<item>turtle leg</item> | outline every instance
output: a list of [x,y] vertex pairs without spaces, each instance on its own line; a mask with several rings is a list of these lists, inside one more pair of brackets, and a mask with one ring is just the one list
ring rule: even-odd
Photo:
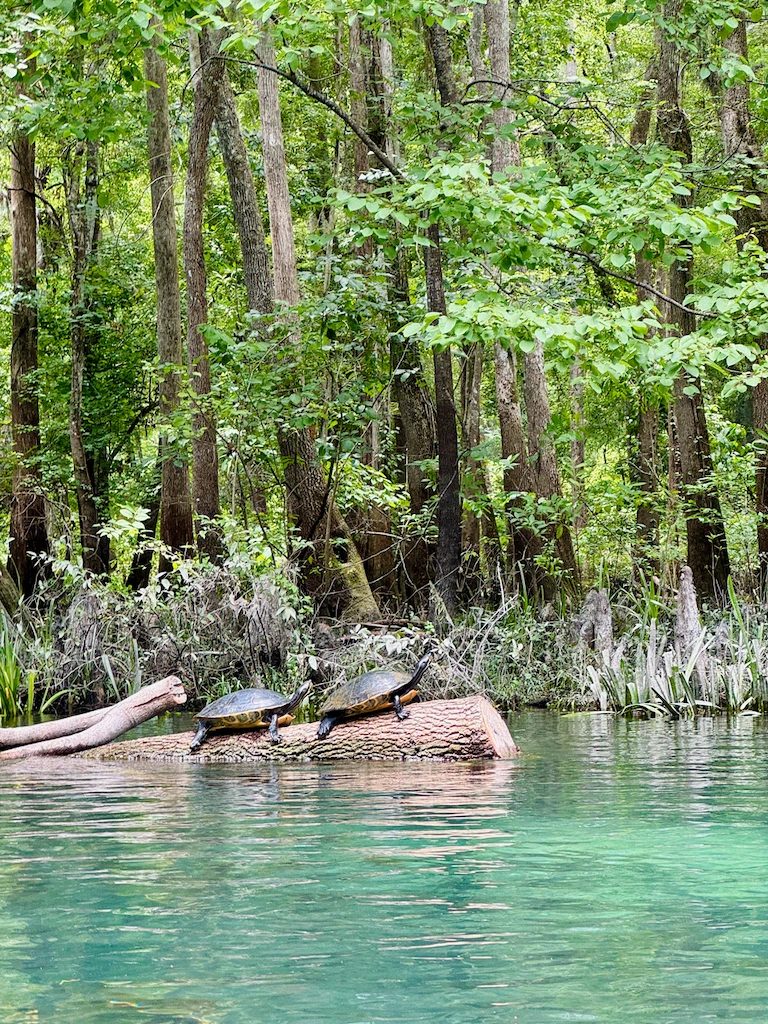
[[318,738],[325,738],[330,732],[336,723],[337,719],[335,715],[326,715],[321,721],[317,733]]
[[279,715],[277,714],[272,715],[268,731],[270,738],[275,744],[281,742],[277,726],[279,717]]
[[403,706],[399,695],[397,693],[394,697],[394,707],[396,715],[399,720],[403,720],[409,717],[410,712]]
[[190,752],[194,751],[199,748],[206,736],[209,728],[207,724],[203,722],[200,722],[196,733],[190,745]]

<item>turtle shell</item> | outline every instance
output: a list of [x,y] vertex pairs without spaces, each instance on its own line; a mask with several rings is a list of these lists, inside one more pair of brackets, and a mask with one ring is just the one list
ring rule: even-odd
[[362,675],[351,681],[341,685],[330,694],[320,710],[321,715],[334,714],[354,716],[392,707],[395,694],[400,693],[404,703],[416,696],[416,686],[412,693],[401,693],[413,678],[413,673],[389,670],[373,670]]
[[267,725],[272,715],[279,713],[289,705],[291,697],[268,689],[255,688],[238,690],[224,696],[207,705],[195,716],[198,720],[207,722],[211,728],[219,729],[257,726],[262,724]]

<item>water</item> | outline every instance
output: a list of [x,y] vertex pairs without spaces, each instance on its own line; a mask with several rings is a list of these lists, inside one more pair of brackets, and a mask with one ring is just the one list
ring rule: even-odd
[[528,755],[516,763],[483,765],[369,765],[293,767],[169,766],[60,761],[14,762],[0,768],[0,1023],[5,1024],[290,1024],[440,1024],[582,1022],[611,1024],[688,1024],[707,1021],[763,1022],[768,1018],[768,729],[757,718],[673,725],[532,713],[512,718],[513,734]]

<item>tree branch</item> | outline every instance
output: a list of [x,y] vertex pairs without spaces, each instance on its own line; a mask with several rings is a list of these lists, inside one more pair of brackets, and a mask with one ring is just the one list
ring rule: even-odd
[[668,304],[692,315],[707,319],[717,319],[717,314],[709,312],[698,311],[691,307],[678,302],[645,282],[641,282],[634,278],[608,269],[595,257],[578,249],[574,249],[551,242],[542,240],[543,244],[564,254],[585,260],[602,273],[606,274],[613,278],[626,282],[651,294]]
[[343,121],[358,138],[365,144],[381,163],[385,167],[398,179],[404,180],[404,176],[391,159],[357,123],[351,118],[349,114],[333,100],[313,88],[303,81],[292,71],[286,71],[259,61],[246,60],[241,58],[228,57],[218,54],[214,59],[221,59],[230,62],[262,69],[270,72],[288,81],[301,91],[309,98],[323,105]]

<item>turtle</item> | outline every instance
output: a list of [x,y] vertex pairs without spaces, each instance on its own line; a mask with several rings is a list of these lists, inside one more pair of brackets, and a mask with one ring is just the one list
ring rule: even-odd
[[267,727],[272,741],[276,743],[280,741],[277,725],[286,725],[294,718],[290,713],[300,704],[313,685],[308,681],[289,697],[269,689],[257,688],[237,690],[222,697],[205,706],[196,717],[198,728],[190,746],[190,751],[197,750],[209,732],[224,730],[249,729]]
[[319,738],[325,738],[340,719],[363,715],[393,707],[398,720],[406,719],[410,713],[402,706],[418,697],[418,684],[432,659],[431,653],[422,658],[413,673],[386,669],[370,671],[336,688],[329,696],[320,710],[322,716],[317,733]]

